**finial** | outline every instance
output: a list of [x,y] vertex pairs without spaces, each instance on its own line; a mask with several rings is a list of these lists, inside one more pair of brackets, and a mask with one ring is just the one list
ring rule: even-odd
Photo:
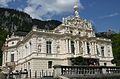
[[65,18],[63,16],[62,20],[62,24],[65,24]]
[[74,8],[75,12],[76,11],[78,10],[78,6],[75,5]]
[[68,24],[67,18],[65,18],[65,22],[67,23],[64,24]]
[[68,16],[68,20],[70,20],[70,16]]
[[36,31],[37,29],[37,25],[33,25],[32,30],[32,31]]
[[75,13],[75,17],[79,17],[78,8],[78,6],[74,6]]
[[84,19],[85,22],[88,20]]

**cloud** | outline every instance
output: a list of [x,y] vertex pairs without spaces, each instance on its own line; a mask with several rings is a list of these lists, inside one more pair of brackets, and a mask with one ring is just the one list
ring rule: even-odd
[[110,14],[109,17],[111,17],[119,15],[119,13],[112,13],[114,14]]
[[9,2],[15,2],[15,0],[0,0],[0,5],[3,7],[7,7]]
[[31,17],[39,19],[48,18],[48,19],[52,17],[54,15],[56,15],[67,12],[73,12],[73,6],[76,5],[81,9],[83,9],[84,8],[82,4],[81,5],[80,0],[28,0],[27,3],[28,4],[27,7],[24,8],[24,12],[25,12],[31,15]]
[[97,17],[101,19],[112,17],[119,15],[119,13],[115,12],[117,13],[108,14],[110,15],[103,16]]

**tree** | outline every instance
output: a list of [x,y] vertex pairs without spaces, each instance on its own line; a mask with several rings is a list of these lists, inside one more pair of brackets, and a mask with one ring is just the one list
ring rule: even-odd
[[5,42],[7,35],[10,35],[10,32],[8,32],[0,28],[0,65],[2,65],[2,47]]
[[112,38],[112,45],[114,58],[115,62],[117,65],[118,66],[120,66],[120,33],[116,35]]

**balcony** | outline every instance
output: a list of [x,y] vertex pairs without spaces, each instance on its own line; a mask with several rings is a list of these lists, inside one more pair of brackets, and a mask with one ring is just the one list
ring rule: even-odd
[[15,62],[8,62],[7,61],[6,66],[15,66]]

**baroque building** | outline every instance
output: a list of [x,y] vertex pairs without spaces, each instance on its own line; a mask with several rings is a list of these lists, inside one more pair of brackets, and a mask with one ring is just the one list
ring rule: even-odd
[[[69,15],[68,18],[63,18],[62,23],[62,24],[57,27],[53,30],[46,30],[38,29],[37,26],[33,26],[32,30],[25,36],[18,36],[12,35],[11,37],[7,37],[6,40],[5,44],[3,47],[3,59],[2,66],[5,66],[15,64],[15,70],[21,70],[23,71],[25,69],[29,71],[30,69],[32,72],[37,71],[46,70],[51,71],[53,70],[53,66],[56,65],[66,65],[64,66],[72,65],[72,63],[71,59],[76,57],[81,56],[87,60],[93,59],[97,63],[101,66],[105,66],[104,65],[108,66],[112,66],[114,65],[110,62],[113,58],[112,47],[111,40],[109,39],[96,37],[91,23],[84,20],[80,17],[79,16],[77,9],[77,6],[74,7],[75,13],[75,17],[71,19]],[[32,75],[34,74],[33,72]]]

